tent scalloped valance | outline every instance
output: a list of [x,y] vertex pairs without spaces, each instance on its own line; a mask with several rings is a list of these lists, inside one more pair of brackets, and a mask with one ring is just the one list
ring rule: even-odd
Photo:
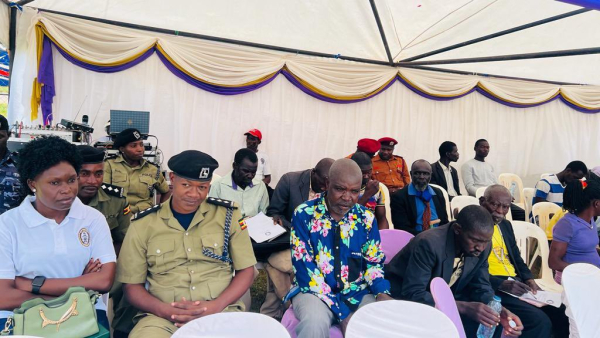
[[193,86],[221,95],[235,95],[255,90],[269,84],[279,73],[304,92],[318,99],[334,103],[354,103],[374,97],[388,88],[397,80],[421,96],[436,100],[452,100],[476,91],[497,102],[508,106],[524,108],[544,104],[558,98],[576,110],[588,113],[600,113],[600,86],[562,86],[544,83],[453,74],[407,68],[396,68],[332,59],[310,57],[249,47],[147,32],[48,13],[39,12],[35,17],[29,30],[29,44],[35,46],[37,59],[28,62],[37,64],[37,77],[33,82],[31,120],[37,119],[38,107],[42,108],[44,123],[52,121],[52,101],[55,94],[52,47],[56,47],[60,54],[74,64],[92,71],[109,73],[122,71],[138,64],[155,53],[172,73]]

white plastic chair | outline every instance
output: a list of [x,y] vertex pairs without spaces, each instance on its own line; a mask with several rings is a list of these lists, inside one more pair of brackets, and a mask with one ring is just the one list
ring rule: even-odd
[[458,338],[459,334],[451,319],[442,312],[433,307],[419,303],[406,301],[388,300],[390,301],[377,302],[366,305],[355,312],[348,325],[345,336],[347,338],[363,338],[367,337],[390,338],[407,338],[417,337],[440,338]]
[[[553,277],[552,271],[548,265],[549,253],[549,246],[544,231],[539,227],[532,223],[520,221],[512,221],[513,231],[514,231],[516,240],[523,259],[529,265],[527,254],[530,250],[530,242],[528,238],[536,238],[541,260],[541,278],[535,280],[538,285],[544,290],[558,292],[562,292],[562,286],[556,283]],[[534,262],[537,256],[532,259]]]
[[438,185],[432,184],[428,184],[432,187],[434,187],[442,191],[443,196],[445,200],[446,206],[447,219],[450,221],[454,219],[452,213],[451,213],[449,196],[446,190],[442,187]]
[[452,199],[451,204],[451,209],[453,217],[454,220],[458,214],[462,208],[463,208],[470,205],[479,205],[479,201],[477,198],[470,196],[457,196]]
[[487,186],[483,187],[481,187],[476,190],[476,198],[478,199],[483,196],[484,196],[485,191],[487,188]]
[[600,285],[600,269],[593,265],[585,263],[577,263],[567,266],[564,270],[562,276],[562,283],[564,287],[568,310],[570,310],[570,314],[574,320],[580,337],[600,337],[600,322],[598,318],[597,306],[600,302],[600,293],[595,290],[595,286]]
[[534,221],[546,234],[548,240],[552,240],[553,237],[552,232],[552,228],[548,227],[550,220],[554,214],[558,213],[562,209],[557,205],[550,202],[539,202],[532,206],[532,216]]
[[225,312],[199,318],[189,322],[175,332],[171,338],[194,338],[198,337],[227,338],[241,337],[250,338],[260,338],[264,337],[283,338],[290,338],[289,334],[283,325],[276,320],[270,317],[256,313],[244,312]]
[[514,201],[515,204],[523,208],[524,206],[524,200],[522,192],[523,190],[523,184],[521,179],[518,175],[511,173],[502,173],[499,177],[499,183],[501,184],[511,191],[512,196],[515,200]]
[[526,219],[529,219],[530,214],[532,209],[532,205],[533,199],[535,195],[535,188],[523,188],[523,193],[525,214]]
[[380,190],[384,196],[384,201],[386,212],[386,218],[388,222],[389,226],[390,229],[394,229],[394,225],[393,225],[391,216],[390,197],[389,189],[384,184],[380,183],[379,182]]

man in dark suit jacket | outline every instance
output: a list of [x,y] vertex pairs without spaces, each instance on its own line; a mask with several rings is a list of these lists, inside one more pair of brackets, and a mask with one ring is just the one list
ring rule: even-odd
[[[266,214],[272,217],[275,224],[281,225],[288,229],[290,228],[291,220],[295,208],[309,199],[318,197],[326,188],[326,182],[329,170],[334,160],[329,158],[324,158],[318,162],[315,168],[302,171],[286,173],[280,179],[275,189]],[[271,254],[267,259],[265,269],[268,275],[268,291],[264,302],[260,309],[260,313],[276,318],[281,318],[284,310],[281,300],[288,292],[291,286],[292,265],[290,249],[286,249]],[[287,239],[280,237],[273,241],[287,240],[289,246],[289,233]]]
[[[443,278],[452,290],[465,330],[467,337],[475,337],[479,324],[490,325],[501,323],[508,335],[518,334],[522,328],[519,318],[504,308],[500,317],[486,305],[495,296],[489,281],[487,257],[490,251],[490,243],[493,232],[493,223],[490,215],[484,208],[477,206],[466,206],[458,215],[456,221],[419,234],[406,245],[391,261],[386,267],[385,276],[390,281],[392,298],[418,302],[433,306],[435,302],[430,291],[430,284],[433,278],[438,277]],[[517,328],[511,328],[509,322],[512,318],[517,323]],[[494,337],[500,337],[502,330],[496,330]]]
[[520,251],[517,245],[512,225],[505,217],[510,207],[512,198],[508,189],[501,185],[492,185],[486,189],[485,194],[480,199],[480,205],[490,212],[495,225],[491,251],[488,260],[491,286],[496,293],[502,297],[502,305],[520,317],[525,327],[522,337],[532,337],[549,338],[554,330],[554,337],[569,337],[569,323],[563,309],[556,308],[552,306],[546,306],[538,308],[514,297],[508,296],[505,292],[518,296],[530,292],[534,293],[541,289],[536,283],[530,270],[521,257]]
[[[458,150],[456,144],[450,141],[444,141],[439,148],[440,160],[432,164],[431,184],[435,184],[444,188],[448,193],[450,200],[456,196],[461,195],[458,174],[457,170],[449,164],[452,162],[456,162],[459,158]],[[445,173],[449,170],[451,177],[451,183]]]
[[393,227],[415,234],[424,230],[448,223],[448,217],[446,209],[446,203],[442,191],[429,185],[432,169],[430,164],[424,160],[416,160],[411,167],[411,183],[391,195],[390,205]]

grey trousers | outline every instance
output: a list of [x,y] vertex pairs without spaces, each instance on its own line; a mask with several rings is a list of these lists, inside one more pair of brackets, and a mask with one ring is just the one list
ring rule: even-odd
[[[298,338],[329,338],[329,332],[330,328],[334,322],[335,318],[329,307],[317,297],[311,294],[305,293],[301,293],[292,298],[292,302],[294,313],[299,322],[295,330]],[[375,302],[375,298],[373,294],[368,294],[363,297],[358,309],[365,305]]]

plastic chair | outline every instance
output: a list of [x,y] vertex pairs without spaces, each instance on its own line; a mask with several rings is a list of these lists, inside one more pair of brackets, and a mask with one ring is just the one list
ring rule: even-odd
[[532,207],[533,199],[535,195],[535,188],[525,188],[523,189],[524,207],[525,211],[526,219],[529,219],[531,213]]
[[428,184],[432,187],[434,187],[442,191],[443,196],[445,200],[446,206],[447,219],[450,221],[453,220],[452,213],[451,213],[449,196],[446,190],[442,187],[438,185],[432,184]]
[[524,198],[522,193],[523,189],[523,184],[521,179],[518,175],[511,173],[502,173],[499,177],[499,183],[506,187],[511,193],[514,199],[514,203],[520,206],[520,207],[524,207]]
[[437,277],[430,282],[430,290],[435,302],[435,308],[443,312],[454,324],[457,329],[460,338],[466,338],[466,334],[462,322],[452,291],[444,279]]
[[394,227],[392,221],[391,213],[390,200],[390,196],[389,189],[384,184],[380,183],[379,184],[380,190],[384,196],[384,201],[386,213],[386,218],[390,227],[390,229],[394,229]]
[[548,240],[552,240],[552,228],[548,226],[553,215],[559,212],[561,209],[558,205],[548,202],[539,202],[532,206],[532,218],[536,223],[546,234]]
[[454,216],[453,219],[456,219],[456,217],[462,208],[463,208],[470,205],[479,205],[479,201],[477,198],[470,196],[455,196],[451,202],[451,208],[453,216]]
[[227,312],[214,314],[196,319],[189,322],[175,332],[171,338],[193,338],[200,337],[227,338],[236,337],[259,338],[265,337],[282,338],[289,338],[290,336],[284,327],[276,320],[270,317],[256,313],[242,312]]
[[576,327],[580,337],[599,337],[600,333],[600,321],[598,321],[597,306],[600,302],[600,293],[595,291],[594,287],[600,284],[600,269],[593,265],[585,263],[577,263],[567,266],[564,270],[562,276],[562,283],[564,288],[567,304],[567,315],[570,311],[570,319],[575,321]]
[[528,263],[527,254],[530,251],[528,238],[536,238],[541,260],[541,274],[540,278],[535,280],[538,285],[543,289],[548,291],[561,292],[563,290],[562,286],[556,283],[553,277],[553,273],[548,264],[549,254],[549,246],[544,231],[539,227],[532,223],[520,221],[513,221],[512,224],[516,240],[523,259],[530,266],[533,261],[534,263],[538,255],[534,256]]
[[[291,338],[297,338],[296,334],[295,329],[299,323],[299,320],[295,317],[292,304],[288,309],[287,309],[282,318],[281,323],[285,328],[288,332]],[[329,332],[331,338],[343,338],[343,336],[339,325],[332,325]]]
[[402,249],[414,236],[408,232],[402,230],[390,229],[380,230],[381,244],[382,249],[386,257],[384,264],[388,264],[395,255],[402,250]]
[[363,338],[367,337],[390,338],[426,337],[431,338],[458,338],[459,334],[455,326],[452,322],[445,314],[433,307],[419,303],[406,301],[388,300],[390,301],[377,302],[366,305],[357,310],[350,321],[347,328],[345,338]]
[[479,200],[480,197],[484,196],[485,191],[487,188],[487,186],[483,187],[481,187],[476,190],[476,195],[475,197]]

